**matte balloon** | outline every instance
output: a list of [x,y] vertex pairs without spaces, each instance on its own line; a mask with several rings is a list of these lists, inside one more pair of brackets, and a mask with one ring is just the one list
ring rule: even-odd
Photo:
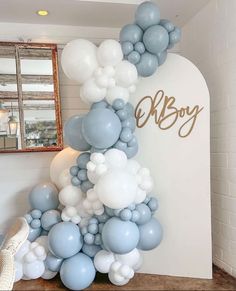
[[136,206],[136,210],[138,211],[140,215],[139,214],[139,219],[135,222],[139,225],[145,224],[146,223],[151,219],[152,215],[150,209],[146,204],[142,203]]
[[109,103],[111,106],[116,99],[121,99],[125,102],[128,102],[129,97],[129,93],[128,89],[120,86],[115,86],[115,87],[108,89],[106,99]]
[[82,248],[82,252],[88,256],[92,258],[101,250],[101,247],[97,245],[93,244],[92,245],[84,244]]
[[93,110],[91,109],[103,108],[107,108],[108,105],[106,101],[104,100],[103,100],[99,102],[96,102],[92,104],[90,109]]
[[[124,87],[128,87],[136,83],[137,81],[137,76],[138,78],[136,67],[128,61],[124,60],[117,65],[115,71],[115,76],[117,84]],[[119,98],[118,96],[117,98]]]
[[125,154],[121,151],[116,149],[109,149],[105,154],[106,164],[107,164],[109,168],[121,168],[119,169],[125,168],[127,162],[127,158]]
[[132,43],[130,41],[126,41],[121,44],[122,50],[124,55],[126,56],[132,52],[134,47]]
[[25,276],[30,279],[36,279],[42,276],[45,270],[44,262],[37,260],[35,260],[35,261],[31,263],[23,264],[23,270],[24,276]]
[[145,77],[151,76],[157,70],[158,66],[158,61],[157,56],[154,55],[147,52],[145,52],[141,57],[140,61],[136,66],[138,73],[140,76]]
[[82,128],[82,123],[84,116],[76,115],[74,115],[67,120],[64,126],[64,133],[65,143],[67,144],[74,149],[77,150],[85,151],[90,149],[91,147],[86,141],[82,133],[81,126]]
[[93,281],[95,277],[96,272],[94,267],[93,262],[90,257],[82,253],[79,253],[74,256],[70,258],[65,260],[62,265],[60,271],[60,276],[63,283],[66,287],[72,290],[82,290],[88,287]]
[[51,209],[55,209],[57,208],[59,204],[58,195],[58,191],[56,187],[51,183],[41,183],[37,185],[31,190],[31,191],[29,195],[29,201],[32,208],[41,210],[43,212]]
[[139,5],[136,11],[135,16],[135,21],[142,29],[146,30],[150,26],[158,24],[160,20],[160,12],[157,5],[152,2],[148,1]]
[[121,123],[119,119],[115,113],[108,109],[94,109],[87,114],[83,120],[82,129],[83,134],[88,143],[94,147],[102,149],[111,147],[118,139],[121,129]]
[[134,44],[142,40],[143,32],[141,28],[138,25],[134,24],[127,24],[121,29],[120,34],[120,40],[122,43],[125,42],[129,42],[133,44]]
[[143,43],[144,42],[137,42],[134,47],[135,51],[139,53],[139,54],[143,54],[145,51],[145,47]]
[[174,31],[173,31],[169,34],[169,38],[170,44],[175,44],[180,41],[181,37],[181,32],[180,28],[176,27],[175,27]]
[[158,62],[159,66],[163,64],[166,60],[167,56],[167,51],[166,50],[157,54]]
[[46,268],[45,269],[45,270],[42,276],[41,277],[46,280],[49,280],[53,278],[57,275],[57,272],[53,272],[49,270]]
[[130,252],[126,254],[121,255],[117,255],[116,253],[115,257],[119,262],[125,265],[127,265],[132,268],[136,268],[139,263],[140,265],[140,261],[142,261],[142,257],[140,251],[136,248]]
[[99,271],[101,273],[108,273],[110,269],[111,265],[115,260],[114,254],[105,250],[100,250],[96,255],[94,259],[94,265],[98,272]]
[[47,267],[50,271],[57,272],[59,271],[61,266],[63,262],[63,259],[61,258],[59,258],[55,256],[51,253],[49,252],[47,255],[45,262],[46,269]]
[[93,73],[98,66],[96,52],[97,54],[97,47],[91,42],[87,40],[83,39],[77,39],[68,43],[64,48],[62,52],[61,58],[61,62],[63,70],[69,79],[73,80],[81,84],[91,77]]
[[76,206],[81,200],[83,196],[83,194],[79,188],[72,185],[68,185],[60,191],[59,196],[60,203],[65,206]]
[[159,245],[162,239],[163,235],[163,231],[161,226],[159,222],[154,218],[153,217],[150,221],[144,224],[139,226],[139,230],[140,236],[139,242],[137,248],[145,251],[154,249],[156,247]]
[[134,65],[138,63],[140,59],[140,54],[136,51],[132,51],[128,56],[128,58],[127,58],[130,63],[134,64]]
[[104,245],[106,249],[118,254],[124,254],[129,252],[133,250],[137,245],[139,241],[139,231],[137,226],[135,223],[128,221],[123,221],[117,218],[113,217],[106,222],[102,230],[102,240]]
[[167,49],[167,47],[169,43],[169,37],[168,33],[166,29],[159,25],[155,25],[153,26],[152,26],[146,30],[143,37],[143,41],[146,48],[150,53],[157,54]]
[[35,228],[35,229],[31,227],[29,227],[29,234],[27,240],[29,240],[31,242],[35,241],[41,234],[42,229],[41,227],[39,228]]
[[61,222],[53,226],[48,235],[48,239],[49,247],[50,251],[56,256],[60,258],[66,258],[70,257],[74,255],[80,251],[82,247],[82,237],[80,233],[80,230],[78,226],[71,222]]
[[169,32],[173,31],[175,28],[174,24],[170,21],[166,19],[161,19],[160,23],[158,24],[162,26]]
[[97,57],[100,64],[100,65],[105,66],[114,66],[118,64],[123,58],[123,55],[120,43],[119,42],[115,40],[110,39],[102,42],[99,47],[97,53]]
[[82,100],[86,103],[91,103],[98,102],[104,99],[106,95],[106,88],[102,88],[97,85],[94,79],[88,79],[81,88],[80,91],[80,96]]
[[48,231],[56,224],[60,222],[61,222],[61,215],[59,211],[57,210],[49,210],[45,212],[44,212],[41,218],[41,222],[42,226],[43,229]]

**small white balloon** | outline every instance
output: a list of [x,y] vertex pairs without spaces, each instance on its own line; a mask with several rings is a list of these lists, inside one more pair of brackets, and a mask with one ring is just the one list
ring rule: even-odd
[[124,278],[118,274],[115,274],[117,273],[111,271],[111,272],[108,273],[108,276],[111,283],[118,286],[122,286],[128,283],[129,281],[129,279]]
[[129,87],[133,85],[137,82],[138,75],[137,70],[135,66],[129,62],[125,60],[121,61],[116,67],[115,72],[116,70],[115,77],[116,81],[118,85],[125,87]]
[[83,101],[87,103],[91,103],[98,102],[104,99],[106,95],[107,91],[106,88],[100,87],[97,85],[94,79],[88,79],[81,88],[80,91],[80,96]]
[[103,66],[114,66],[118,64],[123,59],[123,55],[120,43],[119,42],[115,40],[110,39],[102,42],[99,47],[97,52],[97,56],[99,64]]
[[83,194],[81,190],[77,187],[72,185],[68,185],[60,191],[59,195],[59,199],[60,203],[64,205],[65,206],[76,206],[81,200],[83,196]]
[[26,277],[30,279],[36,279],[42,276],[45,270],[45,267],[43,262],[37,260],[31,263],[27,263],[23,264],[23,272]]
[[120,86],[116,86],[109,88],[107,91],[106,99],[108,103],[112,105],[115,100],[117,99],[121,99],[126,103],[128,102],[129,98],[129,93],[128,89]]
[[105,153],[106,165],[110,168],[125,168],[125,167],[127,163],[127,157],[125,153],[124,152],[117,149],[110,149]]
[[26,240],[22,245],[15,255],[14,257],[16,261],[21,261],[25,255],[29,252],[30,246],[31,245],[30,241]]
[[136,195],[134,203],[135,202],[137,204],[141,203],[145,200],[147,192],[139,188],[138,187]]
[[115,260],[113,253],[105,251],[106,250],[101,250],[95,255],[94,260],[94,265],[98,272],[103,273],[108,273],[112,264]]
[[47,253],[49,252],[48,243],[48,236],[42,236],[38,237],[35,241],[36,242],[40,245],[44,247],[45,252]]
[[141,254],[137,248],[135,248],[130,252],[126,254],[120,255],[116,254],[115,256],[116,260],[120,262],[120,263],[124,265],[128,265],[130,268],[134,268],[139,262],[141,258]]
[[127,162],[126,169],[128,172],[134,175],[136,175],[139,170],[141,167],[139,163],[136,160],[130,159]]
[[23,275],[23,268],[22,263],[18,262],[20,261],[15,261],[14,266],[15,264],[15,277],[14,282],[16,282],[22,279]]

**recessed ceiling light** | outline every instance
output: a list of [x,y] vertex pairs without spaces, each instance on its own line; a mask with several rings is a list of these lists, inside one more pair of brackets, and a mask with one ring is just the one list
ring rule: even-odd
[[47,16],[49,12],[46,10],[38,10],[37,13],[39,16]]

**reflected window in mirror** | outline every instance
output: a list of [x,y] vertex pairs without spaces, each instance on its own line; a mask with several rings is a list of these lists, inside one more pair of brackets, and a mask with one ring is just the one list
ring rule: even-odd
[[60,103],[58,89],[57,50],[55,45],[24,44],[20,43],[11,43],[13,44],[0,43],[0,152],[31,151],[50,151],[62,149],[62,135],[61,122]]

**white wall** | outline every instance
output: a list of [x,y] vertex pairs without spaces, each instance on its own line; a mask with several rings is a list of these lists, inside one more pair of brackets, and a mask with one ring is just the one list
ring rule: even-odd
[[183,31],[183,36],[181,44],[181,54],[188,58],[195,63],[202,72],[208,84],[211,98],[211,173],[212,193],[213,259],[214,263],[236,277],[236,53],[236,0],[212,0],[203,9],[184,26]]

